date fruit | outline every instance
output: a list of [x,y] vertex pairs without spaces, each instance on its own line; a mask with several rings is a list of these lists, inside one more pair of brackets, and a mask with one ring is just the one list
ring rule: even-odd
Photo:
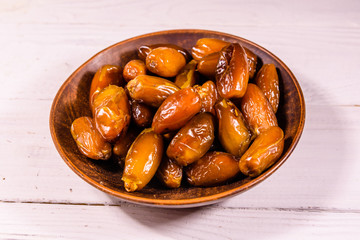
[[137,100],[146,104],[150,106],[159,107],[167,97],[179,90],[180,88],[170,81],[163,78],[153,76],[145,75],[141,75],[128,82],[127,87],[129,94],[132,99]]
[[195,90],[199,95],[201,99],[202,106],[201,108],[201,112],[209,112],[215,115],[215,111],[214,106],[218,99],[219,98],[217,90],[215,83],[211,81],[206,81],[202,86],[196,85],[194,87]]
[[217,65],[220,57],[220,52],[215,52],[205,56],[199,60],[199,62],[197,66],[197,71],[201,74],[211,79],[214,79],[215,77]]
[[269,102],[259,87],[254,84],[248,84],[246,93],[241,100],[241,109],[246,121],[254,134],[259,135],[263,131],[272,126],[278,126],[276,116]]
[[145,104],[135,100],[132,100],[131,106],[132,112],[131,110],[132,115],[132,119],[133,119],[137,126],[142,127],[150,127],[151,125],[154,114],[154,110],[149,106]]
[[217,115],[218,121],[218,133],[219,139],[221,144],[227,152],[237,157],[242,156],[247,149],[252,139],[251,133],[248,129],[244,118],[242,114],[236,106],[229,100],[225,99],[217,103],[215,107]]
[[155,133],[162,134],[170,132],[179,129],[185,125],[188,121],[200,111],[201,107],[201,100],[199,94],[192,88],[185,88],[176,92],[168,97],[161,105],[158,109],[153,119],[152,126]]
[[284,134],[281,128],[277,127],[271,127],[264,131],[258,136],[256,138],[249,148],[239,160],[239,166],[240,170],[243,174],[251,177],[255,177],[261,174],[265,170],[273,164],[281,155],[283,151],[284,145]]
[[238,162],[234,156],[228,153],[220,152],[209,152],[197,161],[185,168],[185,172],[189,183],[194,186],[211,186],[218,185],[227,181],[231,179],[237,175],[240,171],[238,166]]
[[204,57],[212,53],[219,52],[226,46],[230,44],[230,43],[219,39],[211,38],[201,38],[196,42],[195,46],[192,47],[192,49],[191,53],[193,58],[198,61],[202,59]]
[[183,171],[181,166],[179,165],[173,160],[167,157],[164,157],[161,162],[156,174],[158,179],[166,186],[170,188],[176,188],[180,187],[182,179]]
[[188,87],[192,87],[196,82],[198,78],[197,72],[195,71],[197,63],[196,61],[192,60],[190,62],[185,65],[185,66],[176,77],[174,83],[179,87],[182,89]]
[[145,187],[155,174],[160,164],[162,158],[163,152],[163,140],[161,135],[154,133],[152,129],[144,129],[135,140],[131,146],[126,157],[125,162],[125,166],[122,178],[124,185],[126,191],[131,192],[138,190],[140,190]]
[[216,71],[216,83],[218,91],[221,97],[229,99],[232,98],[239,98],[243,97],[246,91],[248,83],[249,77],[248,64],[246,55],[245,51],[241,45],[237,43],[228,45],[221,50],[219,60]]
[[122,132],[126,132],[129,125],[131,119],[129,101],[126,93],[124,89],[120,87],[114,85],[110,85],[101,91],[97,96],[94,101],[94,118],[97,128],[104,139],[111,142],[112,141],[119,137]]
[[136,77],[140,75],[146,75],[146,67],[145,63],[141,60],[131,60],[124,66],[123,73],[123,77],[126,82],[128,82]]
[[185,49],[177,45],[173,44],[163,44],[159,43],[161,44],[145,45],[144,45],[138,48],[138,54],[139,58],[145,61],[146,58],[149,53],[154,49],[159,47],[163,47],[172,48],[176,50],[180,53],[185,57],[186,61],[189,61],[191,58],[191,56],[189,52]]
[[275,67],[274,64],[264,64],[259,71],[256,76],[255,81],[256,85],[261,89],[266,97],[269,101],[275,113],[276,113],[278,108],[280,95],[279,86],[279,81],[277,72]]
[[166,152],[168,157],[176,161],[180,166],[186,166],[194,162],[202,157],[210,148],[214,140],[215,136],[214,134],[215,130],[214,121],[214,117],[209,113],[200,113],[195,116],[183,127],[179,131],[172,140],[169,145]]
[[89,117],[80,117],[73,121],[71,128],[71,133],[81,153],[88,157],[92,159],[99,160],[105,160],[110,158],[112,149],[110,144],[103,139],[101,135],[96,128],[93,119]]
[[96,97],[102,90],[110,85],[121,85],[123,81],[121,75],[121,71],[119,67],[114,65],[104,65],[96,72],[92,80],[90,89],[89,100],[90,106],[93,113],[94,113],[93,104],[94,100]]
[[184,56],[176,50],[172,48],[164,47],[159,47],[154,49],[147,55],[146,60],[146,66],[149,71],[163,77],[172,77],[176,76],[179,72],[186,64],[186,60]]

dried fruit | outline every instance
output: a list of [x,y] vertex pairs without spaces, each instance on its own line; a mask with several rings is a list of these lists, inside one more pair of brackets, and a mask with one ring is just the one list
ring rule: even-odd
[[160,164],[162,158],[163,152],[163,140],[161,135],[154,133],[152,129],[144,129],[135,140],[131,146],[126,157],[125,162],[125,166],[122,178],[124,185],[126,191],[131,192],[138,190],[140,190],[145,187],[155,174]]
[[185,66],[176,77],[175,80],[175,84],[182,89],[182,88],[191,87],[195,84],[198,78],[197,72],[195,72],[197,62],[193,60],[186,64]]
[[101,91],[97,96],[94,101],[94,119],[98,130],[105,140],[110,141],[116,140],[116,139],[122,132],[126,132],[129,125],[131,119],[129,101],[128,103],[128,98],[123,88],[114,85],[110,85]]
[[244,118],[238,108],[229,100],[225,99],[217,103],[215,107],[217,115],[218,121],[218,133],[219,139],[221,144],[227,152],[239,158],[247,149],[251,141],[251,133],[248,129]]
[[161,134],[167,133],[181,128],[195,115],[200,111],[201,107],[201,101],[200,97],[196,91],[192,88],[186,88],[178,91],[168,97],[162,104],[158,109],[153,119],[152,127],[156,133]]
[[146,67],[145,63],[141,60],[131,60],[124,66],[123,73],[123,77],[126,82],[128,82],[136,77],[140,75],[145,75],[146,73]]
[[179,131],[172,140],[169,145],[166,152],[168,157],[176,161],[180,166],[186,166],[201,158],[210,148],[215,138],[214,131],[215,133],[214,118],[210,113],[200,113],[195,116],[183,127]]
[[128,82],[127,87],[129,94],[132,99],[137,100],[151,106],[155,107],[159,107],[166,98],[180,89],[172,82],[163,78],[153,76],[145,75],[141,75],[132,80]]
[[116,85],[120,86],[121,85],[123,81],[121,75],[121,71],[119,67],[114,65],[104,65],[97,71],[92,80],[90,90],[89,96],[89,101],[91,109],[94,113],[93,104],[93,102],[96,97],[102,90],[110,85]]
[[229,45],[225,47],[221,50],[219,60],[216,71],[216,83],[218,91],[221,97],[230,99],[231,98],[241,98],[245,94],[249,79],[248,64],[245,51],[240,44],[235,43]]
[[194,186],[211,186],[220,184],[225,182],[231,179],[236,176],[239,172],[238,162],[234,156],[228,153],[220,152],[208,152],[207,154],[197,161],[185,168],[185,172],[189,183]]
[[163,77],[172,77],[176,76],[179,72],[186,64],[186,60],[184,56],[176,50],[172,48],[164,47],[159,47],[154,49],[147,55],[146,60],[146,66],[149,71]]
[[80,117],[73,121],[71,128],[71,133],[81,153],[90,158],[97,160],[105,160],[111,157],[111,145],[104,140],[101,135],[96,129],[94,121],[89,117]]
[[259,175],[270,166],[275,163],[277,159],[281,156],[284,146],[284,134],[280,127],[270,127],[265,131],[260,134],[254,141],[249,148],[240,159],[239,164],[240,169],[243,174],[251,177],[255,177]]
[[269,101],[275,113],[276,113],[278,108],[280,95],[279,86],[279,81],[277,72],[275,67],[274,64],[264,64],[260,70],[259,71],[255,79],[255,81],[256,85],[260,88],[266,97]]
[[181,166],[179,165],[173,160],[167,157],[164,157],[161,162],[156,174],[159,180],[166,186],[170,188],[176,188],[180,187],[182,179],[183,171]]
[[258,135],[263,131],[272,126],[278,126],[276,116],[269,102],[259,87],[254,84],[249,84],[246,93],[241,100],[241,109],[244,116],[251,130],[257,135]]

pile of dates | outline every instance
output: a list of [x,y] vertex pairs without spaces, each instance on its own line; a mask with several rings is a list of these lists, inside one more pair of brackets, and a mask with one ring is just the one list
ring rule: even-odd
[[278,126],[276,115],[279,103],[279,83],[276,67],[272,64],[265,64],[256,73],[257,57],[253,52],[237,43],[230,43],[218,39],[201,38],[191,50],[191,54],[180,46],[169,44],[146,45],[138,48],[138,59],[130,60],[122,70],[119,66],[105,65],[99,69],[92,80],[89,98],[92,117],[81,117],[72,122],[71,133],[80,151],[89,158],[97,160],[108,160],[113,154],[123,166],[122,181],[127,192],[138,191],[145,187],[155,175],[168,188],[178,188],[181,184],[183,176],[191,186],[212,186],[221,184],[238,177],[244,176],[256,177],[273,164],[282,154],[284,143],[284,133]]

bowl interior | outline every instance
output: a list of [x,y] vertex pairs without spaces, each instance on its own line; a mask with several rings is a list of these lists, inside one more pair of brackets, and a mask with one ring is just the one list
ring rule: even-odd
[[[305,116],[305,108],[304,101],[300,86],[291,72],[283,62],[267,50],[245,39],[224,33],[201,30],[175,30],[148,34],[133,38],[114,45],[97,54],[81,66],[67,79],[58,92],[53,103],[50,115],[50,128],[54,143],[61,156],[73,171],[86,181],[101,190],[126,200],[138,203],[160,206],[184,207],[197,206],[213,203],[224,198],[244,191],[264,180],[276,170],[288,157],[296,145],[303,129]],[[132,193],[126,192],[121,181],[122,170],[114,159],[107,161],[95,161],[86,157],[79,152],[70,132],[70,126],[75,119],[82,116],[91,116],[88,99],[91,81],[95,73],[102,65],[109,64],[124,66],[129,60],[137,58],[136,49],[144,44],[171,43],[184,47],[189,51],[199,38],[217,38],[231,42],[238,42],[253,51],[259,58],[258,68],[265,63],[272,63],[276,66],[279,75],[281,96],[279,108],[277,114],[279,125],[285,132],[285,142],[284,151],[281,157],[273,166],[256,178],[242,178],[221,186],[204,188],[184,186],[178,189],[169,189],[165,188],[155,180],[141,191]]]

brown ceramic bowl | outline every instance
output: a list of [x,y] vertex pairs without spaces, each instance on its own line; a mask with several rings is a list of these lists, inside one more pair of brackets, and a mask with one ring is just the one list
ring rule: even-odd
[[[127,201],[147,205],[163,207],[191,207],[211,204],[243,192],[262,182],[279,168],[291,154],[298,142],[304,127],[305,115],[305,104],[301,88],[295,77],[286,65],[272,53],[257,44],[242,38],[225,33],[203,30],[173,30],[147,34],[129,39],[116,44],[105,49],[94,56],[78,68],[64,83],[59,90],[53,102],[50,115],[50,130],[55,145],[61,156],[70,168],[83,179],[100,190]],[[95,72],[103,65],[110,64],[124,66],[128,61],[137,57],[137,48],[144,44],[169,43],[176,44],[190,50],[197,40],[204,37],[221,39],[231,42],[238,42],[253,51],[260,59],[260,67],[262,63],[274,63],[279,73],[281,97],[279,109],[277,114],[279,125],[285,132],[285,146],[281,158],[271,167],[256,178],[240,178],[221,186],[201,188],[184,185],[178,189],[166,189],[154,180],[140,192],[126,193],[121,180],[122,170],[114,160],[102,161],[91,160],[80,153],[70,133],[70,126],[75,119],[82,116],[91,116],[88,99],[90,84]]]

